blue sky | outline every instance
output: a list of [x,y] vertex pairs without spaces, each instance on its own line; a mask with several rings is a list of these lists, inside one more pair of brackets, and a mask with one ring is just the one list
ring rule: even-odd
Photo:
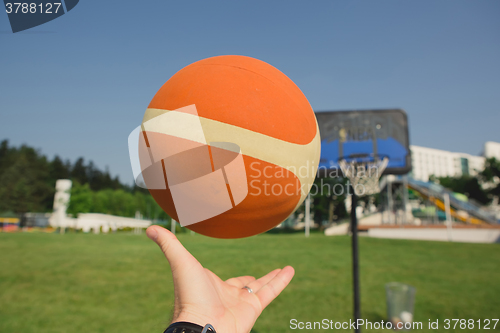
[[500,1],[493,1],[172,1],[160,0],[119,2],[82,0],[71,12],[50,23],[12,35],[6,14],[0,13],[0,140],[8,138],[13,145],[25,143],[36,147],[52,158],[56,154],[73,161],[80,155],[102,167],[106,166],[123,180],[132,183],[132,177],[127,148],[127,136],[140,122],[147,106],[155,93],[176,71],[193,62],[210,56],[236,54],[251,56],[270,63],[288,75],[303,91],[315,110],[336,110],[399,107],[405,109],[409,115],[411,144],[479,155],[485,141],[500,141]]

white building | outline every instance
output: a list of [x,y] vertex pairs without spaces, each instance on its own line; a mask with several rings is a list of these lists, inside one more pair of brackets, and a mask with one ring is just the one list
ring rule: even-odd
[[484,169],[485,158],[494,157],[500,160],[500,143],[492,142],[486,142],[483,151],[483,156],[476,156],[464,153],[460,153],[417,146],[410,146],[412,157],[412,170],[411,174],[414,179],[428,181],[431,175],[439,177],[455,177],[463,175],[475,175]]
[[500,143],[490,141],[485,143],[483,154],[486,158],[493,157],[494,157],[498,160],[500,160]]

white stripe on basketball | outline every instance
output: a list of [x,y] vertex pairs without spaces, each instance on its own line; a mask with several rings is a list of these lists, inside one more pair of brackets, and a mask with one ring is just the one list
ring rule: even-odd
[[[312,141],[304,145],[292,143],[275,138],[253,131],[229,124],[202,117],[199,117],[206,142],[230,142],[238,145],[241,149],[242,154],[264,161],[268,162],[286,169],[293,173],[304,187],[301,193],[301,197],[296,208],[300,205],[307,195],[314,181],[319,160],[320,154],[320,138],[318,126],[316,124],[316,134]],[[145,113],[143,123],[153,124],[152,119],[160,115],[174,111],[160,109],[148,108]],[[163,124],[154,125],[155,132],[163,133],[172,135],[171,129],[172,125],[167,125],[167,129],[163,128]],[[198,128],[190,129],[183,126],[184,133],[179,133],[183,137],[189,139],[193,131],[198,133]],[[187,116],[195,117],[192,114]]]

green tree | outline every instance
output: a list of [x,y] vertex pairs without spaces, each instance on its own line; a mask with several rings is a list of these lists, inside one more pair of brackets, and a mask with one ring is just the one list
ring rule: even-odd
[[479,175],[481,180],[485,183],[490,183],[494,185],[486,190],[486,191],[490,197],[495,196],[500,197],[500,161],[494,158],[487,158],[485,162],[485,167],[483,171]]
[[482,204],[488,204],[491,200],[486,191],[482,187],[479,182],[478,178],[466,175],[463,175],[459,177],[442,177],[438,178],[439,183],[443,186],[451,190],[451,191],[464,194],[470,198]]
[[12,212],[20,214],[27,212],[39,212],[52,211],[55,191],[55,184],[58,179],[71,179],[73,184],[68,212],[72,214],[95,212],[130,217],[135,216],[136,211],[151,219],[168,219],[168,215],[160,208],[146,189],[128,186],[121,183],[118,177],[112,177],[108,169],[102,171],[95,166],[93,162],[85,163],[85,159],[79,158],[73,166],[69,161],[63,162],[59,156],[55,156],[53,160],[49,162],[39,151],[24,145],[18,148],[9,146],[8,140],[3,140],[0,144],[0,212]]
[[86,168],[84,159],[81,156],[75,163],[73,167],[72,168],[70,176],[71,176],[71,179],[76,181],[80,183],[80,184],[84,184],[88,183],[87,168]]
[[94,208],[96,212],[128,217],[133,217],[137,209],[133,194],[126,192],[122,190],[117,190],[105,189],[107,190],[102,190],[95,193],[95,204]]
[[53,197],[54,191],[44,180],[48,174],[48,165],[45,159],[39,157],[37,152],[31,148],[22,146],[20,150],[13,152],[17,155],[12,164],[5,166],[0,178],[0,211],[11,211],[21,214],[30,211],[46,211],[46,201]]
[[55,182],[59,179],[69,179],[70,175],[71,167],[69,162],[64,163],[59,156],[56,155],[52,161],[50,162],[49,169],[49,179],[50,183],[55,185]]
[[346,179],[338,177],[331,177],[329,178],[316,178],[313,186],[311,190],[311,195],[314,205],[312,209],[314,213],[314,218],[315,222],[321,225],[325,221],[329,223],[347,216],[344,202],[346,195],[347,184]]
[[72,215],[76,217],[78,213],[86,213],[93,212],[94,208],[94,192],[90,188],[88,184],[82,185],[75,180],[72,185],[70,196],[70,200],[67,212]]

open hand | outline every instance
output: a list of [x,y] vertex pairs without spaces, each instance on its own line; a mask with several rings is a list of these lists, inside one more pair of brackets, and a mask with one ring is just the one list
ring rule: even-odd
[[[190,254],[170,231],[158,226],[152,226],[147,229],[147,236],[157,243],[169,261],[173,277],[175,297],[173,323],[181,321],[191,322],[204,327],[208,322],[216,329],[217,333],[248,333],[263,310],[290,282],[294,274],[294,269],[289,266],[282,269],[276,269],[258,279],[252,276],[241,276],[222,281],[216,274],[205,268]],[[245,287],[249,287],[254,292],[250,292]]]

